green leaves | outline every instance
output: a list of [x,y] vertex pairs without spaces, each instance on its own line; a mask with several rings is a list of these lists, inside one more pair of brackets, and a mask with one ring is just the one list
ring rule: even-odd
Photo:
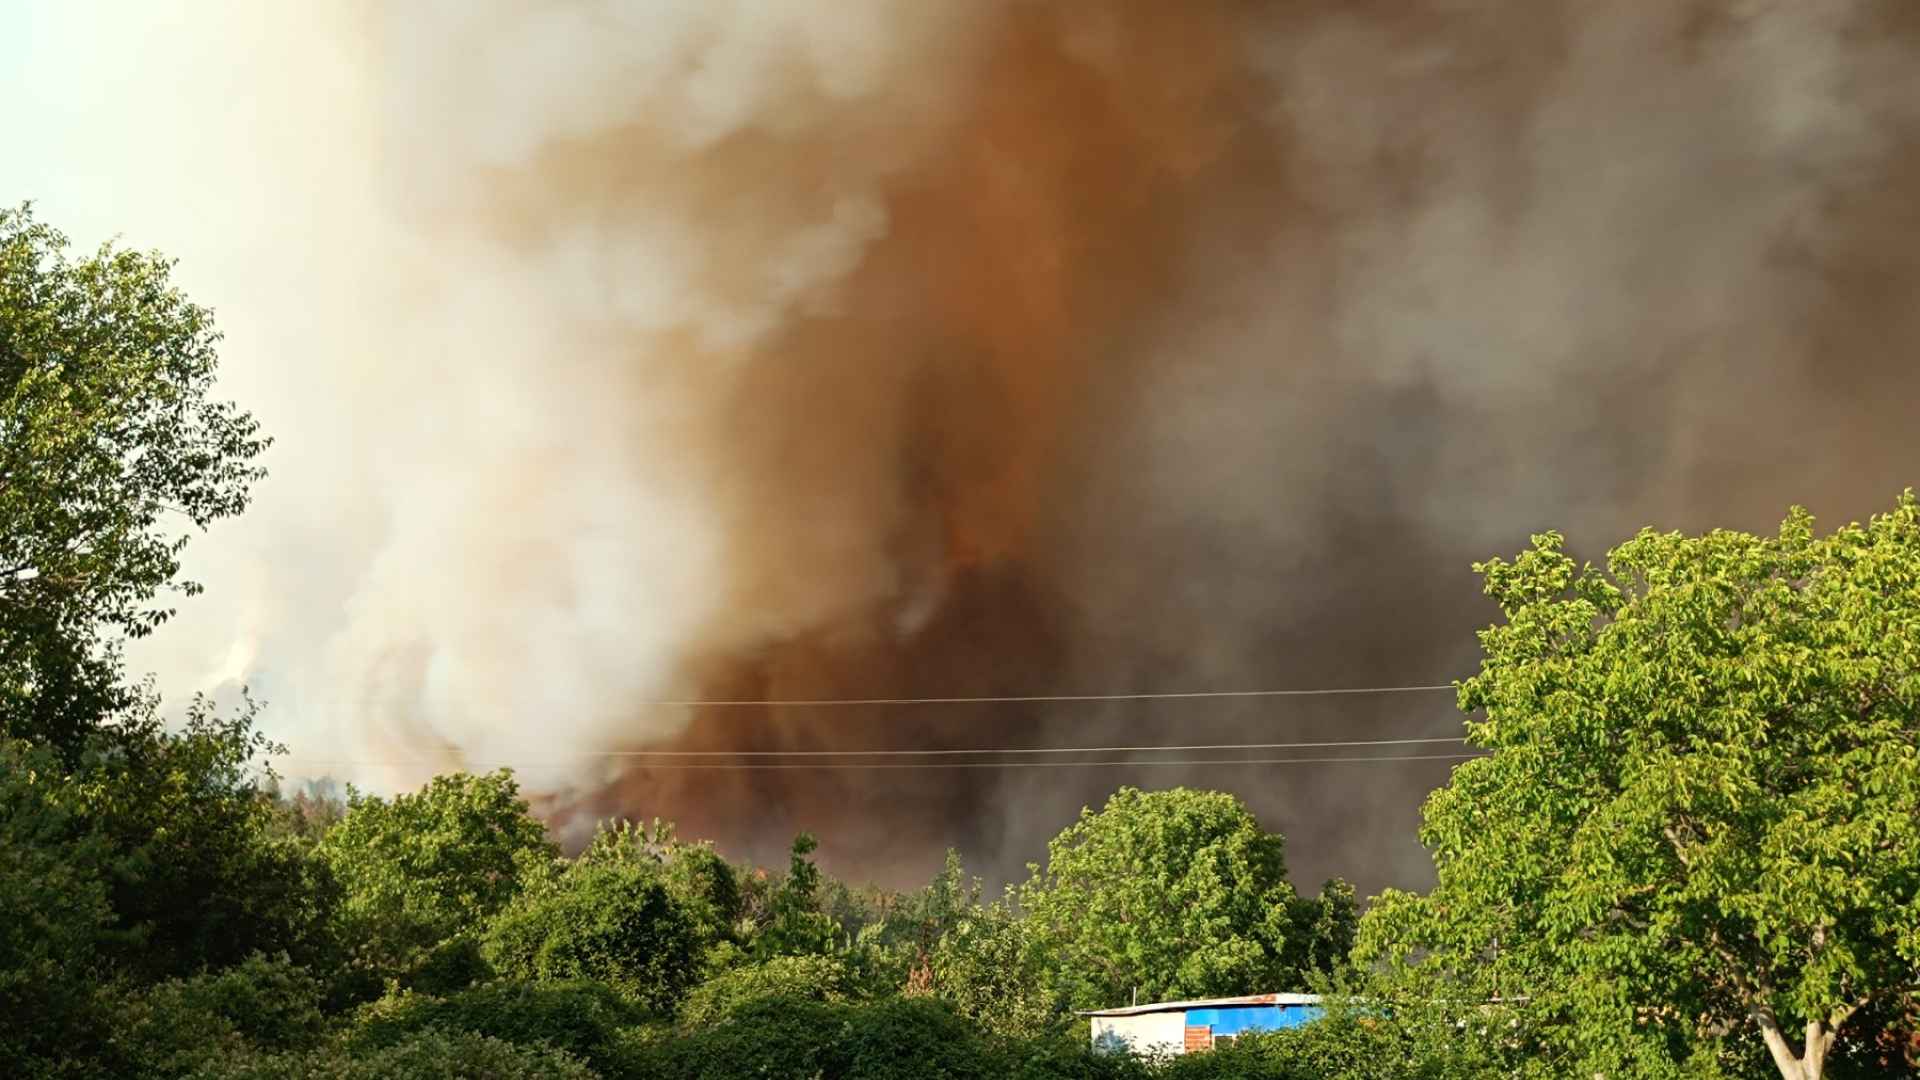
[[389,977],[405,973],[439,943],[478,927],[514,899],[528,883],[552,873],[559,853],[542,823],[532,817],[508,769],[478,777],[462,773],[437,777],[418,793],[399,795],[389,801],[352,792],[346,817],[326,834],[317,850],[345,890],[341,917],[348,933],[361,937],[367,951],[365,963]]
[[1072,1002],[1079,1007],[1107,1007],[1126,1002],[1136,987],[1143,1000],[1215,995],[1295,986],[1301,974],[1286,962],[1300,899],[1286,879],[1281,837],[1263,829],[1233,796],[1182,789],[1149,793],[1123,787],[1098,815],[1090,811],[1051,842],[1046,870],[1038,869],[1020,896],[1034,927],[1036,946],[1054,951]]
[[[1920,505],[1909,492],[1890,513],[1819,539],[1807,514],[1796,509],[1774,539],[1722,531],[1695,538],[1645,531],[1611,553],[1604,569],[1575,568],[1551,533],[1511,563],[1496,559],[1479,567],[1507,620],[1480,634],[1487,659],[1460,691],[1471,740],[1493,754],[1461,766],[1428,803],[1422,837],[1435,850],[1441,885],[1428,897],[1384,897],[1363,928],[1363,954],[1446,974],[1458,993],[1525,995],[1542,1044],[1598,1062],[1740,1058],[1758,1044],[1757,1017],[1794,1033],[1816,1025],[1796,1067],[1815,1064],[1861,1002],[1916,981],[1915,899],[1920,874]],[[1725,1042],[1726,1032],[1743,1032],[1745,1048]]]
[[754,953],[760,957],[830,952],[840,929],[835,921],[821,909],[822,876],[816,864],[808,857],[818,846],[812,834],[801,832],[791,846],[789,871],[770,901],[770,920],[754,942]]
[[218,339],[209,313],[186,300],[169,282],[170,263],[157,256],[105,248],[78,261],[68,259],[66,238],[21,209],[0,209],[0,732],[51,740],[69,752],[127,698],[115,688],[114,635],[142,637],[172,613],[150,602],[166,591],[191,595],[199,587],[177,579],[179,553],[192,533],[245,508],[250,485],[264,474],[252,461],[269,445],[249,415],[211,397]]
[[671,1015],[688,988],[698,980],[706,944],[697,911],[670,891],[660,868],[636,862],[582,861],[574,863],[555,881],[532,890],[502,912],[488,931],[485,955],[501,973],[545,980],[594,979],[658,1014]]

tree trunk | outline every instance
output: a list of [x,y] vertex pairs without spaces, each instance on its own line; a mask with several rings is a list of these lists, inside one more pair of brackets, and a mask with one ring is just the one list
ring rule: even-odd
[[1819,1021],[1809,1021],[1806,1030],[1804,1055],[1796,1055],[1770,1009],[1754,1009],[1753,1016],[1783,1080],[1823,1080],[1825,1059],[1835,1037],[1835,1032]]

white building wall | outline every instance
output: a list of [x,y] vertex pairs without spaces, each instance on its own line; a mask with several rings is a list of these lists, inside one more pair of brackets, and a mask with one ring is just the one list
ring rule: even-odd
[[1181,1054],[1184,1050],[1185,1011],[1175,1010],[1124,1016],[1095,1016],[1091,1018],[1091,1041],[1095,1050],[1114,1050],[1123,1045],[1137,1054]]

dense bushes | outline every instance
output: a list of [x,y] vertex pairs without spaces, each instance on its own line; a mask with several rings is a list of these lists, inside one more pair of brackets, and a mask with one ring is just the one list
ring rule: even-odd
[[[442,777],[420,793],[387,800],[353,796],[345,806],[280,797],[250,780],[244,765],[260,747],[248,712],[222,721],[199,709],[183,731],[131,724],[74,765],[21,743],[0,752],[0,1070],[10,1078],[352,1078],[377,1076],[698,1080],[754,1076],[833,1080],[1021,1078],[1051,1080],[1229,1076],[1393,1080],[1483,1075],[1476,1062],[1434,1055],[1374,1014],[1346,1017],[1164,1064],[1090,1055],[1066,990],[1088,984],[1061,961],[1059,923],[1035,924],[1017,891],[988,904],[955,859],[927,888],[905,895],[835,883],[812,862],[810,837],[796,841],[785,873],[730,866],[706,847],[674,840],[669,827],[610,826],[577,859],[562,859],[507,774]],[[1291,935],[1259,939],[1259,964],[1329,954],[1350,925],[1350,899],[1335,886],[1313,901],[1274,881],[1270,859],[1247,857],[1274,911],[1237,897],[1209,917]],[[1234,829],[1207,872],[1232,875],[1239,850],[1274,853],[1230,807],[1176,793],[1126,806],[1199,806]],[[1065,863],[1044,882],[1057,909]],[[1108,913],[1091,903],[1073,917],[1096,924]]]
[[853,995],[851,979],[845,965],[835,957],[811,955],[807,956],[780,956],[721,970],[695,989],[680,1009],[679,1019],[684,1025],[696,1028],[710,1026],[727,1018],[736,1009],[764,998],[823,1003],[847,1002]]
[[245,1056],[216,1061],[194,1074],[195,1080],[596,1080],[598,1073],[560,1051],[535,1046],[526,1047],[481,1035],[424,1031],[392,1044],[364,1050],[330,1051],[293,1055]]
[[939,999],[893,997],[861,1004],[772,996],[742,1002],[711,1023],[686,1034],[653,1043],[637,1067],[648,1080],[734,1080],[741,1077],[831,1078],[835,1080],[986,1080],[1010,1075],[1012,1055]]
[[507,775],[442,777],[420,793],[387,800],[353,795],[343,807],[304,797],[287,800],[249,780],[244,765],[261,747],[248,712],[222,721],[199,709],[183,732],[131,724],[76,766],[20,743],[0,753],[0,1067],[9,1078],[184,1077],[590,1077],[645,1080],[758,1076],[835,1080],[1144,1077],[1149,1063],[1090,1056],[1068,1010],[1062,970],[1014,896],[985,904],[955,859],[929,887],[908,895],[845,887],[822,874],[803,835],[782,874],[729,866],[707,847],[673,840],[670,827],[610,826],[575,860],[562,859]]
[[385,800],[350,792],[347,815],[323,836],[316,852],[344,890],[339,915],[343,935],[352,942],[354,967],[374,988],[384,979],[408,980],[444,943],[479,932],[490,918],[518,896],[524,887],[552,872],[558,849],[539,822],[532,817],[509,772],[477,777],[459,774],[434,778],[422,791]]
[[325,1043],[331,1026],[322,1011],[323,988],[308,970],[291,964],[285,956],[270,958],[256,954],[229,970],[165,982],[119,995],[112,1003],[115,1013],[114,1062],[128,1074],[146,1077],[185,1077],[207,1058],[244,1054],[249,1051],[308,1051]]
[[517,1045],[540,1046],[564,1050],[576,1058],[601,1067],[617,1066],[622,1032],[638,1023],[643,1017],[625,998],[604,984],[590,981],[535,982],[504,980],[474,986],[443,997],[403,992],[361,1008],[341,1043],[351,1051],[398,1045],[431,1030],[489,1036]]
[[612,987],[654,1012],[669,1015],[699,974],[703,944],[699,916],[672,894],[657,868],[643,863],[583,861],[571,865],[557,880],[530,892],[495,918],[486,940],[484,954],[500,973],[536,979],[594,979]]

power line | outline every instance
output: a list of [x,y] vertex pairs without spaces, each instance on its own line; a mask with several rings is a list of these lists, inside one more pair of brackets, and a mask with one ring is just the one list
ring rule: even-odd
[[[863,771],[931,769],[989,769],[1259,765],[1470,760],[1484,755],[1464,754],[1295,758],[1254,758],[1151,760],[964,762],[947,761],[879,764],[830,762],[790,764],[786,763],[704,763],[647,765],[647,769],[659,771]],[[496,768],[505,767],[520,769],[571,769],[579,765],[550,763],[528,764],[383,760],[377,761],[346,761],[307,759],[284,759],[284,764],[346,766],[420,766],[441,767],[449,765]]]
[[1430,685],[1143,693],[811,699],[676,700],[672,699],[540,701],[506,702],[405,700],[315,699],[281,701],[280,705],[437,706],[522,708],[607,706],[639,708],[903,706],[914,705],[1187,700],[1221,698],[1264,698],[1428,692],[1457,689],[1452,683]]
[[760,758],[867,757],[890,757],[1012,755],[1178,752],[1241,750],[1316,749],[1465,742],[1464,737],[1451,736],[1371,740],[1213,744],[1008,748],[859,749],[851,750],[593,750],[569,751],[565,753],[587,757],[660,758],[747,757]]

